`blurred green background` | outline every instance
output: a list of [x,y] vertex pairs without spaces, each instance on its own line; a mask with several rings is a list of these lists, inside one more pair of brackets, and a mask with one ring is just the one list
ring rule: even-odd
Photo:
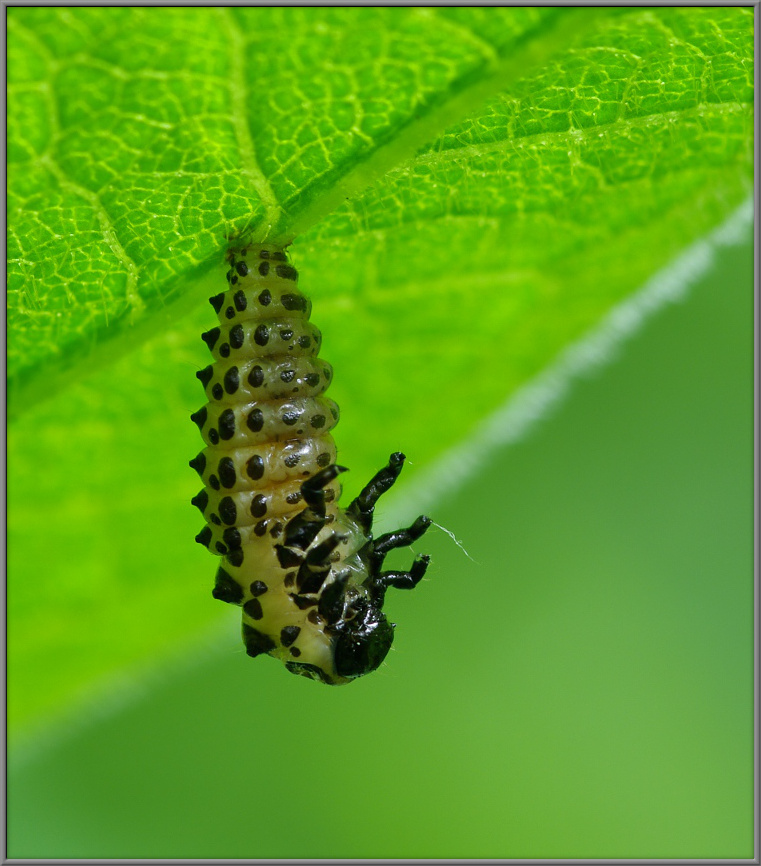
[[611,364],[575,386],[570,399],[518,444],[497,454],[451,498],[429,511],[462,541],[476,564],[435,528],[416,549],[434,554],[430,577],[413,593],[389,593],[389,611],[398,625],[395,651],[377,674],[336,690],[290,676],[271,659],[251,661],[238,643],[239,611],[225,609],[221,640],[203,643],[191,661],[168,668],[122,708],[89,720],[53,744],[12,760],[8,783],[9,858],[749,858],[753,856],[753,255],[750,237],[745,247],[726,249],[686,302],[664,310],[631,340]]

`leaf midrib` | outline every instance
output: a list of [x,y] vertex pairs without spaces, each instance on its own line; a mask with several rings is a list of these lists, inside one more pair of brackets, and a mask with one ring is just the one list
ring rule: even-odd
[[[552,20],[543,22],[543,27],[526,34],[510,55],[488,69],[482,66],[455,82],[448,93],[391,132],[393,140],[380,142],[374,150],[361,157],[358,162],[339,177],[329,176],[331,187],[325,188],[327,175],[316,177],[296,198],[306,203],[288,224],[283,224],[283,242],[290,243],[334,210],[346,200],[357,196],[380,177],[407,160],[449,126],[472,114],[491,97],[527,75],[532,67],[546,61],[558,51],[567,50],[569,42],[595,27],[601,13],[586,8],[561,10]],[[289,200],[282,205],[287,211]]]
[[268,179],[262,170],[257,159],[256,150],[246,107],[248,103],[247,96],[245,59],[247,55],[244,35],[239,26],[232,16],[229,9],[220,6],[218,13],[227,31],[231,44],[231,49],[229,53],[231,69],[229,88],[231,103],[230,107],[242,166],[242,172],[250,181],[265,209],[262,228],[267,230],[263,234],[259,233],[251,239],[260,243],[270,230],[266,227],[277,225],[281,218],[283,210]]
[[[271,228],[260,223],[258,234],[265,232],[271,242],[286,244],[290,243],[349,199],[356,197],[378,178],[413,157],[418,150],[446,128],[472,113],[487,100],[527,74],[533,66],[545,62],[559,51],[567,50],[570,42],[594,28],[605,13],[587,8],[566,8],[522,37],[510,55],[488,70],[482,66],[460,79],[417,117],[410,118],[402,127],[392,131],[393,140],[382,142],[339,177],[318,177],[299,194],[305,203],[299,213],[290,218],[287,203],[277,204],[268,182],[258,167],[252,141],[247,159],[247,170],[261,187],[259,194],[264,205],[282,214],[279,223]],[[184,294],[163,304],[159,310],[152,306],[139,318],[138,326],[127,331],[124,326],[132,313],[117,316],[110,328],[97,331],[87,345],[97,348],[84,356],[72,348],[72,361],[56,356],[8,382],[9,417],[16,417],[48,395],[64,390],[71,381],[81,381],[91,371],[144,344],[155,332],[153,317],[158,313],[167,321],[175,320],[188,312],[208,290],[206,278],[217,263],[213,261],[207,266],[196,269],[196,277],[188,275],[176,283],[185,286]],[[239,130],[239,143],[246,147],[251,131]],[[239,90],[235,98],[244,99],[245,91]],[[57,383],[56,389],[49,386],[52,380]],[[224,248],[220,244],[218,262]],[[252,235],[258,231],[252,226]]]

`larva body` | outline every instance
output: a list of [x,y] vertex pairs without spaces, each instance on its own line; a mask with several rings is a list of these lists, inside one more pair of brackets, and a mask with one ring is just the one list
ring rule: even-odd
[[384,557],[390,549],[408,545],[426,531],[431,520],[422,516],[410,527],[374,540],[371,533],[373,510],[378,497],[391,487],[402,468],[404,456],[396,452],[346,510],[339,507],[340,486],[336,477],[345,470],[335,464],[336,448],[330,432],[339,419],[338,406],[324,395],[333,375],[330,365],[318,358],[322,335],[309,321],[311,303],[297,288],[298,276],[281,247],[257,244],[229,254],[228,290],[210,299],[220,324],[203,335],[215,361],[197,374],[205,389],[208,403],[191,417],[198,425],[206,446],[191,463],[206,486],[192,501],[204,515],[207,524],[195,539],[222,558],[213,593],[216,598],[242,607],[244,644],[249,655],[268,654],[283,661],[290,671],[337,686],[378,668],[390,648],[394,631],[381,610],[387,587],[413,588],[424,575],[429,557],[418,557],[409,572],[381,572]]

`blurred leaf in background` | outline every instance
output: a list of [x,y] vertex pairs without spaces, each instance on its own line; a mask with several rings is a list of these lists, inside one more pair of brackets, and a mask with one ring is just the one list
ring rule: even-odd
[[223,617],[210,600],[212,562],[191,540],[199,527],[188,500],[197,487],[186,461],[200,445],[188,416],[203,400],[193,373],[208,362],[197,333],[209,326],[212,313],[202,300],[223,285],[222,256],[230,233],[289,242],[337,376],[331,394],[344,409],[337,440],[354,489],[394,450],[403,448],[411,460],[410,478],[471,433],[480,421],[680,251],[726,218],[752,191],[753,17],[751,8],[574,9],[570,8],[116,8],[16,7],[8,10],[8,140],[9,612],[9,709],[12,736],[27,736],[98,690],[118,690],[121,673],[162,660]]
[[[613,859],[751,859],[754,850],[753,409],[753,246],[747,214],[721,244],[698,243],[570,351],[572,358],[588,353],[648,309],[654,292],[687,300],[662,308],[597,375],[569,381],[574,364],[554,364],[508,404],[504,417],[445,458],[441,473],[448,482],[454,456],[471,471],[452,498],[435,500],[437,522],[456,531],[470,558],[434,527],[425,538],[425,550],[434,556],[428,577],[414,593],[390,596],[388,610],[399,623],[393,653],[379,671],[346,689],[328,689],[287,676],[276,661],[255,665],[241,650],[234,609],[214,644],[197,641],[193,651],[139,681],[121,679],[89,706],[90,717],[56,725],[55,738],[14,752],[8,779],[8,853],[14,857],[124,858],[356,858],[467,857]],[[412,508],[426,471],[398,492],[404,508]],[[571,398],[558,408],[563,384],[574,387]],[[495,433],[511,447],[495,448]],[[556,410],[547,417],[548,392]]]

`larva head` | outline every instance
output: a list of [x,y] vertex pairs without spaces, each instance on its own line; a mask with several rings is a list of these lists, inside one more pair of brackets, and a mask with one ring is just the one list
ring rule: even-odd
[[325,641],[321,646],[313,648],[313,652],[303,652],[299,662],[287,661],[286,666],[291,673],[308,677],[330,685],[346,684],[377,669],[385,659],[392,645],[394,634],[393,628],[380,608],[364,598],[359,598],[347,607],[345,616],[321,635]]
[[393,628],[379,607],[367,603],[363,610],[347,623],[345,629],[338,634],[334,648],[334,663],[336,672],[339,676],[349,679],[360,677],[377,669],[387,656],[393,642]]

